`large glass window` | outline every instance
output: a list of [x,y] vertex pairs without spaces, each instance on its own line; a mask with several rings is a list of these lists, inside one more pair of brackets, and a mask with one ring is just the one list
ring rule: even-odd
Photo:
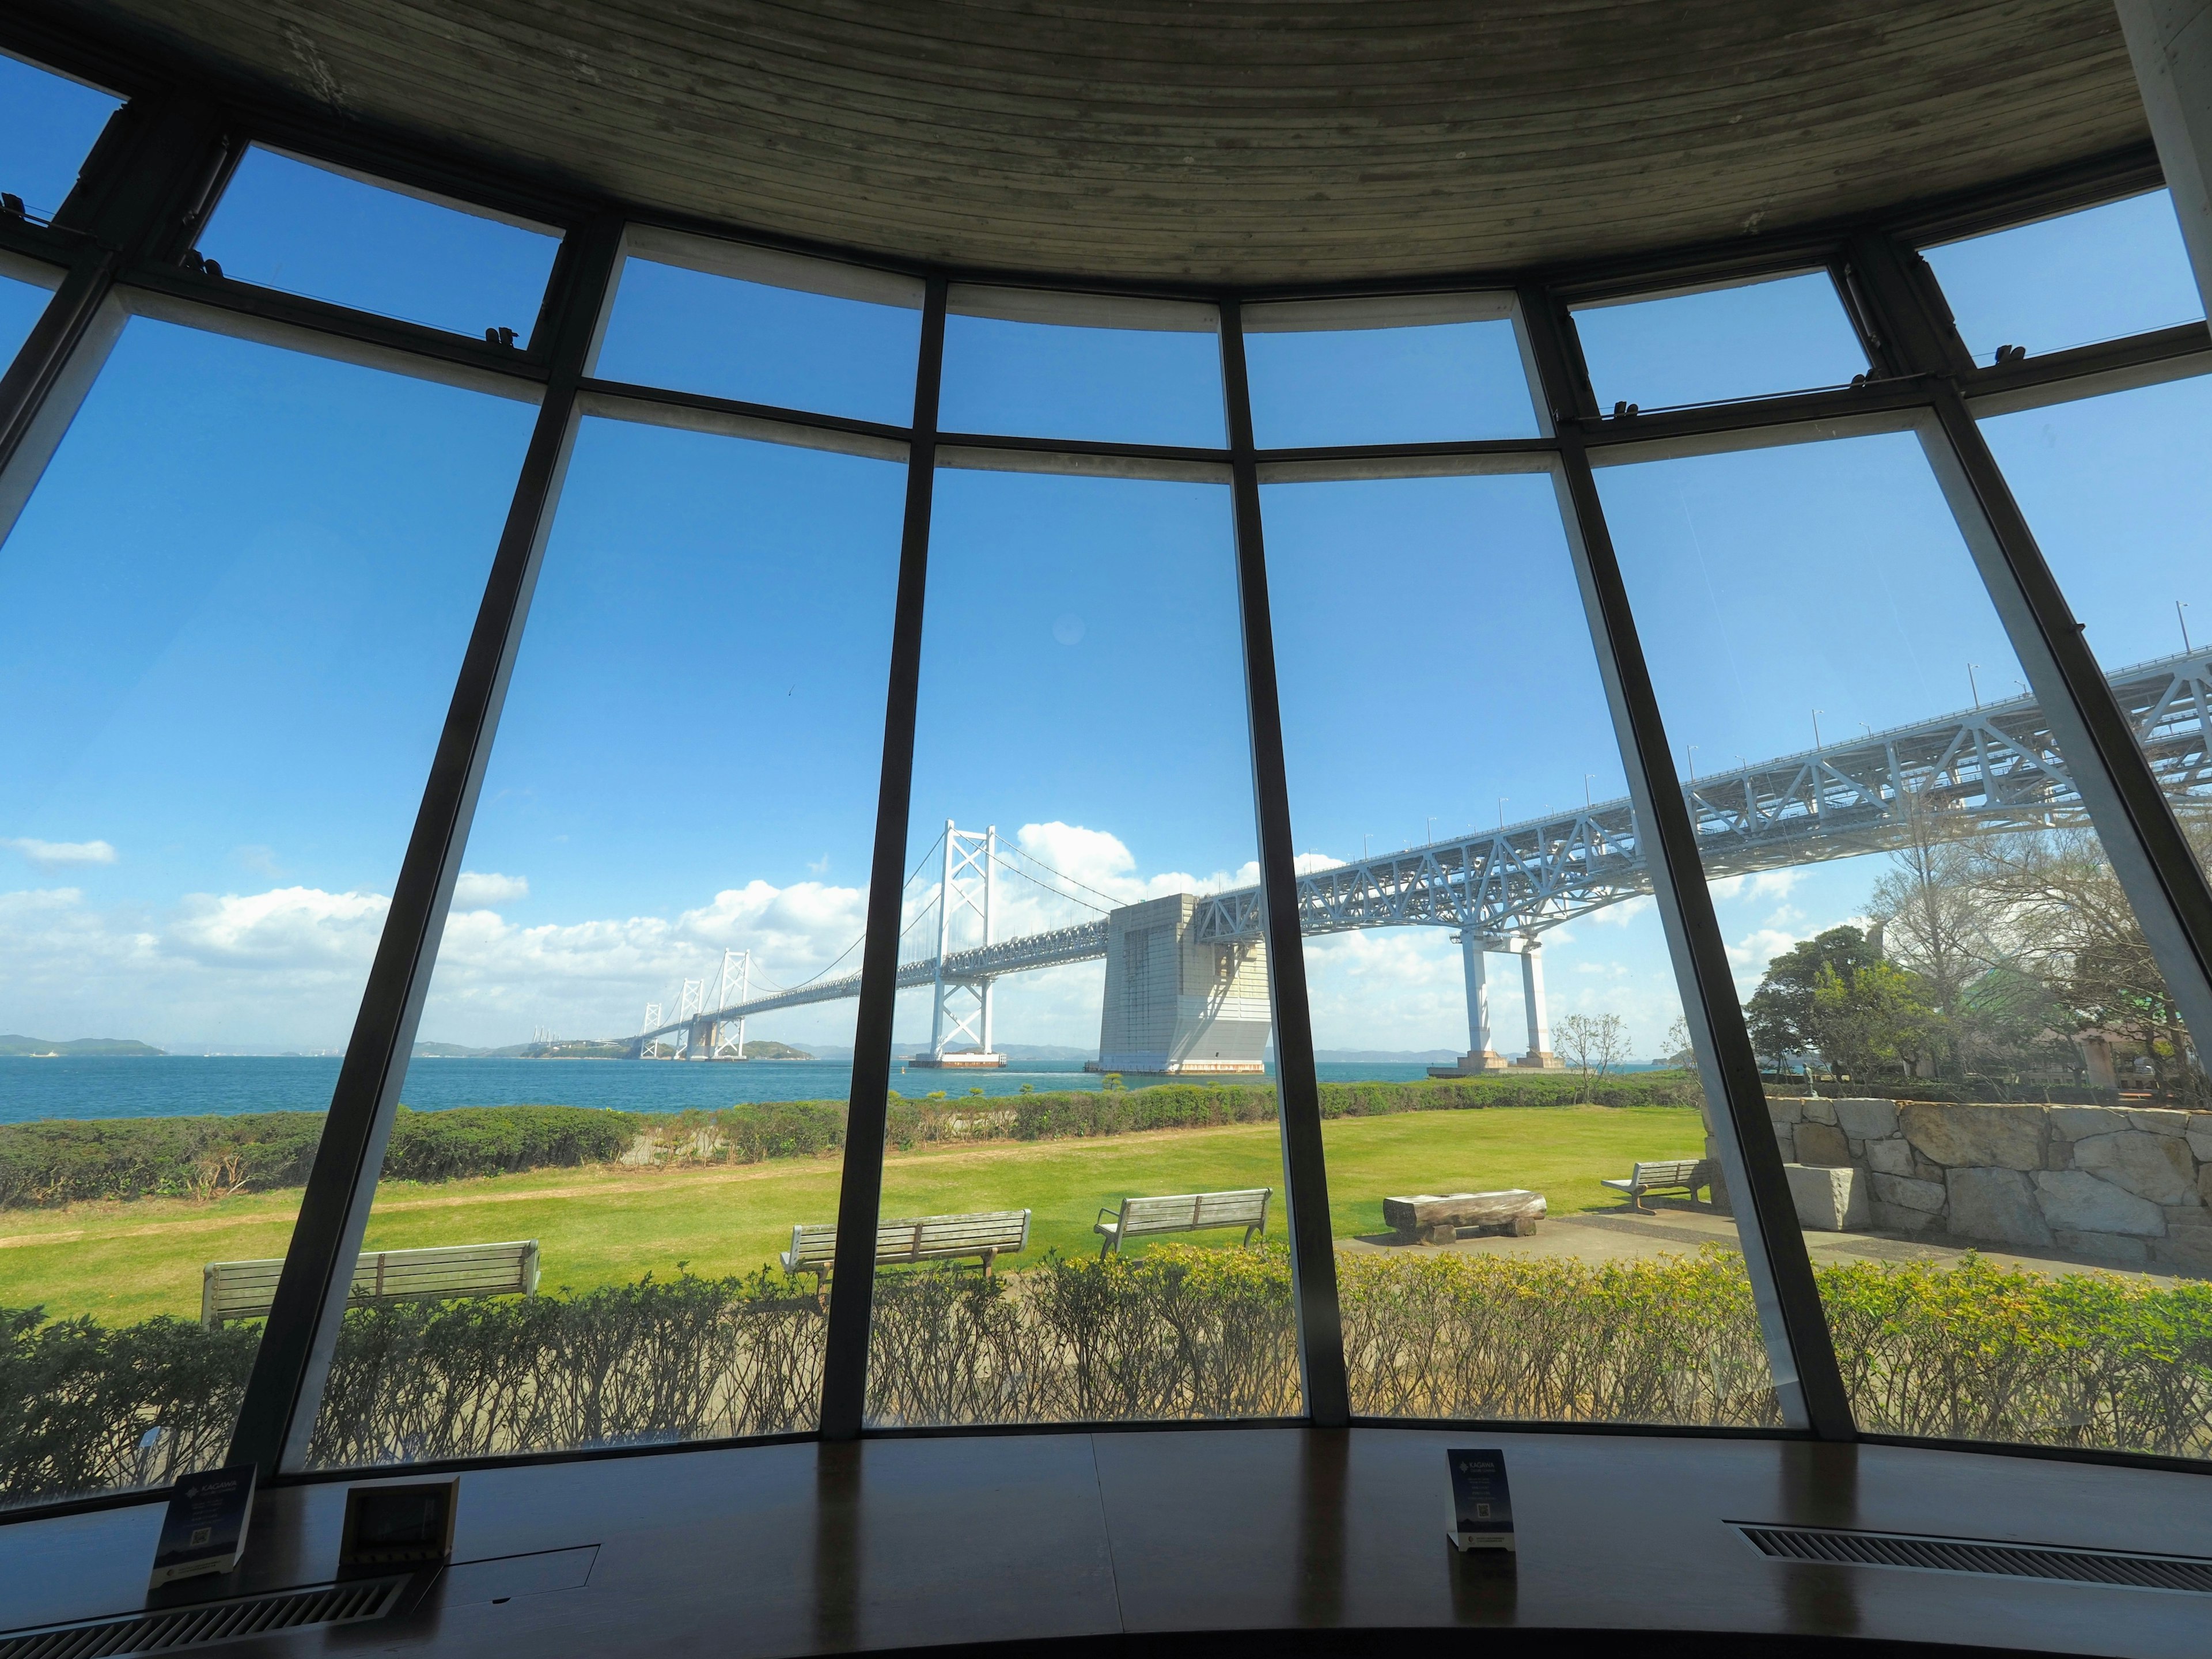
[[634,228],[595,372],[601,378],[695,392],[753,403],[822,411],[903,426],[912,414],[923,284],[916,279],[744,246]]
[[20,198],[24,214],[41,222],[52,219],[75,184],[80,167],[120,101],[110,94],[0,52],[0,191]]
[[9,750],[0,783],[0,1503],[155,1484],[222,1461],[295,1213],[531,424],[526,405],[142,319],[131,323],[0,554],[0,588],[18,619],[0,665]]
[[1212,306],[955,285],[951,294],[939,425],[941,431],[1215,447],[1224,444],[1217,312]]
[[1301,1398],[1282,1214],[1283,1165],[1270,1070],[1272,1027],[1266,946],[1257,929],[1250,776],[1229,492],[1221,485],[949,471],[936,483],[902,966],[869,1377],[869,1417],[879,1424],[1231,1417],[1294,1413]]
[[1460,295],[1398,300],[1298,302],[1248,306],[1243,315],[1256,443],[1264,448],[1381,444],[1534,436],[1537,428],[1510,295]]
[[2212,429],[2212,379],[2198,377],[2098,398],[2055,404],[1985,419],[1982,428],[2085,634],[2172,799],[2200,862],[2212,868],[2212,774],[2206,768],[2207,720],[2212,717],[2212,471],[2203,463]]
[[198,246],[228,277],[474,337],[501,336],[511,345],[528,346],[560,239],[547,228],[503,220],[488,212],[255,145],[242,158]]
[[797,1224],[835,1218],[880,751],[904,473],[879,460],[592,418],[583,423],[538,582],[368,1224],[364,1249],[404,1265],[438,1250],[476,1265],[454,1300],[368,1299],[348,1312],[309,1459],[325,1467],[730,1437],[811,1428],[818,1406],[827,1305],[814,1279],[779,1266]]
[[1674,295],[1635,298],[1575,307],[1573,321],[1595,394],[1602,410],[1631,404],[1644,409],[1722,401],[1847,383],[1869,368],[1864,352],[1825,270]]
[[[1632,811],[1550,477],[1542,475],[1283,484],[1263,492],[1277,651],[1352,1410],[1370,1415],[1763,1425],[1780,1422],[1752,1291]],[[1360,595],[1422,594],[1422,637],[1349,623]],[[1623,1191],[1641,1170],[1654,1189]]]
[[1891,1432],[2203,1454],[2202,1423],[2170,1382],[2172,1321],[2194,1318],[2171,1278],[2212,1269],[2212,1226],[2186,1130],[2204,1085],[2190,1041],[1925,458],[1914,434],[1904,433],[1616,466],[1598,479],[1689,797],[1799,1213],[1838,1212],[1841,1224],[1807,1237],[1861,1426]]
[[2035,355],[2191,322],[2205,315],[2168,192],[2161,189],[2092,209],[1925,249],[1925,257],[1937,275],[1964,343],[1977,362],[1990,365],[2006,345]]

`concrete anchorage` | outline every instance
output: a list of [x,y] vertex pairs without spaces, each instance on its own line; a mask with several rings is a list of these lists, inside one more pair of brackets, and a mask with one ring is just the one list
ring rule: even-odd
[[[1451,1066],[1429,1067],[1431,1077],[1451,1078],[1497,1074],[1514,1070],[1559,1070],[1564,1065],[1549,1048],[1548,1014],[1540,940],[1531,935],[1517,938],[1484,937],[1469,929],[1452,936],[1462,946],[1468,1012],[1470,1049]],[[1522,1056],[1508,1061],[1493,1049],[1485,957],[1491,953],[1517,955],[1521,957],[1528,1048]]]
[[1263,1074],[1273,1016],[1264,941],[1257,938],[1217,943],[1194,938],[1194,919],[1201,901],[1183,893],[1122,908],[1110,913],[1099,1058],[1085,1066],[1094,1072],[1172,1076]]

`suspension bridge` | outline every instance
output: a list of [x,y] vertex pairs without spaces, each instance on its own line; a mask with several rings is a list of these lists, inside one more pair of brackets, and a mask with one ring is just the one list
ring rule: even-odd
[[[995,830],[964,830],[950,823],[923,859],[939,858],[935,897],[906,929],[932,948],[898,964],[896,987],[933,993],[931,1045],[908,1063],[955,1067],[1003,1065],[994,1049],[994,985],[1005,975],[1103,958],[1107,964],[1098,1069],[1157,1074],[1261,1072],[1270,1023],[1261,894],[1256,886],[1121,903],[1000,842]],[[1721,878],[1893,849],[1911,839],[1916,814],[1942,812],[1947,823],[1995,833],[2086,826],[2080,795],[2039,704],[2026,696],[1689,779],[1683,786],[1708,878]],[[1450,927],[1463,951],[1471,1046],[1459,1069],[1475,1073],[1505,1066],[1492,1047],[1486,958],[1496,953],[1520,957],[1528,1045],[1518,1066],[1551,1066],[1540,945],[1547,929],[1652,890],[1644,841],[1631,801],[1621,798],[1312,871],[1296,878],[1302,934],[1401,927]],[[2123,669],[2110,682],[2163,787],[2176,799],[2212,790],[2212,653],[2192,653]],[[742,1056],[745,1020],[781,1010],[858,996],[859,972],[753,995],[749,954],[726,952],[719,983],[686,981],[673,1018],[650,1006],[632,1053],[700,1059]],[[1073,925],[994,939],[1000,875],[1016,875],[1098,914]],[[955,932],[980,935],[981,942],[955,948]]]

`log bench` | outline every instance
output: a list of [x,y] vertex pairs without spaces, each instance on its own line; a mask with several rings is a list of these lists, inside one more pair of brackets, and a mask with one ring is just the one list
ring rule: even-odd
[[1684,1191],[1693,1202],[1700,1188],[1710,1192],[1717,1167],[1716,1161],[1709,1158],[1636,1163],[1628,1179],[1611,1178],[1601,1181],[1603,1186],[1628,1194],[1633,1208],[1644,1213],[1656,1213],[1642,1202],[1644,1194],[1653,1192]]
[[[539,1245],[532,1240],[362,1253],[349,1292],[353,1303],[382,1304],[406,1301],[454,1299],[510,1294],[533,1295],[539,1276]],[[280,1259],[206,1263],[204,1267],[202,1323],[215,1329],[230,1322],[267,1316],[284,1262]]]
[[1118,1254],[1121,1243],[1131,1237],[1221,1228],[1243,1227],[1248,1246],[1255,1234],[1264,1235],[1271,1188],[1163,1196],[1124,1198],[1118,1210],[1102,1207],[1093,1231],[1102,1236],[1101,1259],[1110,1250]]
[[[1000,1253],[1018,1253],[1026,1247],[1031,1211],[1027,1210],[879,1220],[875,1259],[878,1266],[976,1257],[988,1275]],[[836,1226],[830,1223],[793,1225],[791,1248],[778,1257],[787,1273],[811,1272],[819,1279],[826,1278],[835,1265]]]
[[1522,1237],[1532,1235],[1547,1212],[1545,1197],[1530,1190],[1518,1188],[1491,1192],[1384,1198],[1384,1218],[1400,1243],[1449,1243],[1464,1230],[1496,1231]]

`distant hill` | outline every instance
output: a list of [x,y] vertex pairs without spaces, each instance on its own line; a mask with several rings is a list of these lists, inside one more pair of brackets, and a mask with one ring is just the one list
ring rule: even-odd
[[1385,1064],[1428,1065],[1449,1063],[1460,1058],[1454,1051],[1442,1049],[1401,1051],[1316,1049],[1315,1060],[1321,1063]]
[[50,1055],[150,1057],[162,1055],[167,1052],[136,1040],[92,1038],[62,1041],[38,1039],[15,1035],[0,1035],[0,1056],[40,1057]]
[[[590,1040],[571,1039],[491,1048],[476,1048],[446,1042],[417,1042],[413,1051],[415,1057],[425,1059],[475,1059],[498,1058],[541,1059],[568,1058],[621,1059],[629,1056],[630,1039]],[[816,1057],[807,1051],[778,1042],[759,1040],[747,1042],[744,1054],[748,1060],[810,1060]]]

